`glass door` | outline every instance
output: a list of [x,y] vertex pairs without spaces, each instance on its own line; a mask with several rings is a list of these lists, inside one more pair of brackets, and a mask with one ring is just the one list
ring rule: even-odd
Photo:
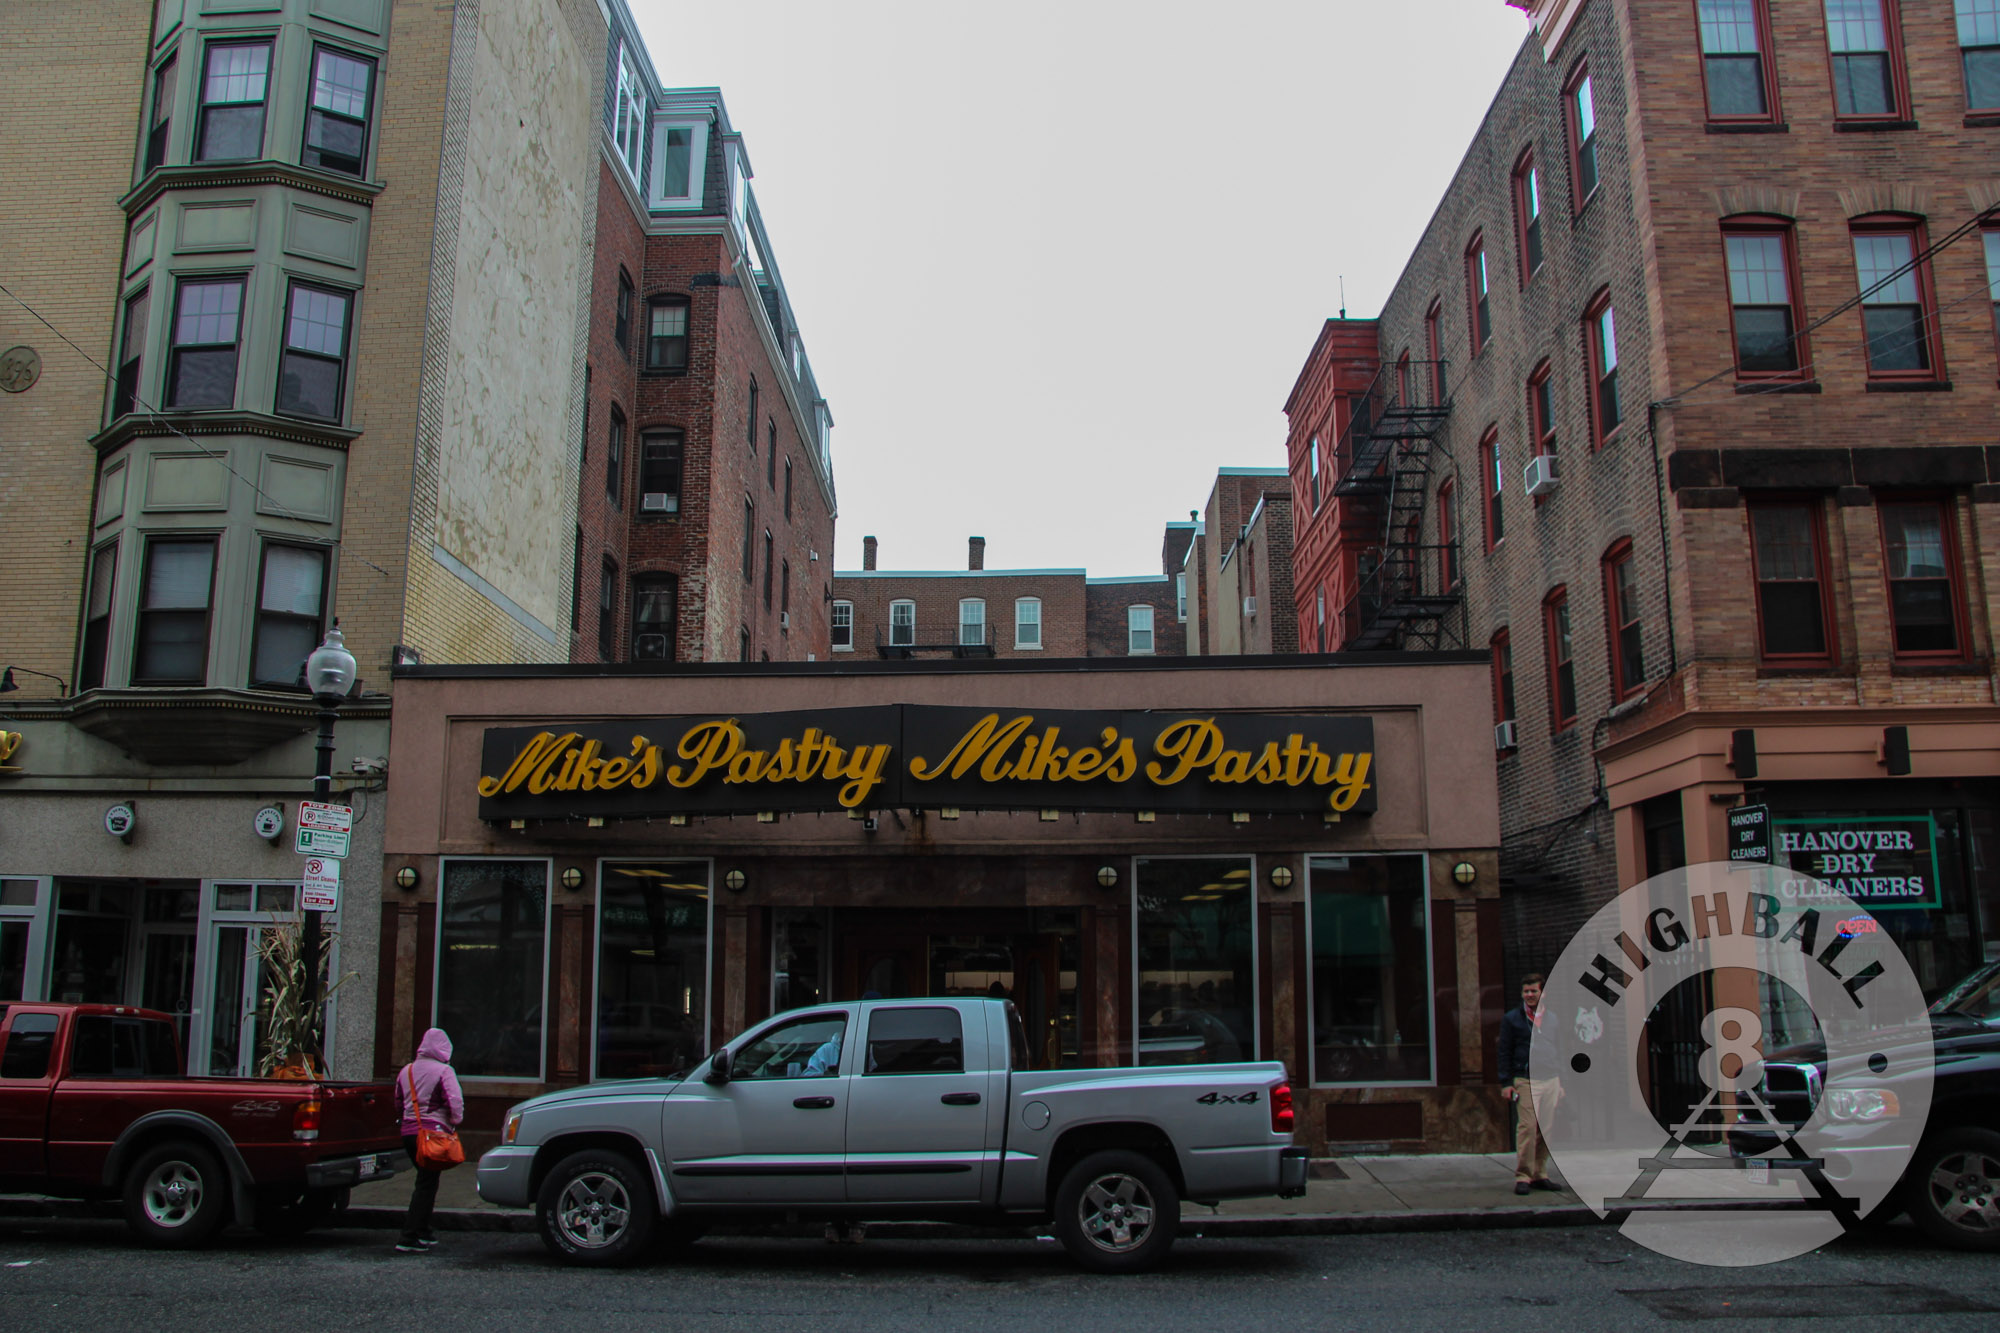
[[267,930],[296,924],[299,919],[296,884],[220,882],[204,886],[193,966],[193,993],[200,1002],[190,1017],[189,1069],[192,1074],[228,1077],[257,1076],[267,1027],[268,1007],[260,950]]
[[259,960],[256,946],[262,930],[249,924],[217,924],[214,928],[214,946],[210,961],[212,981],[208,1011],[209,1029],[206,1053],[199,1071],[207,1075],[249,1077],[255,1070]]

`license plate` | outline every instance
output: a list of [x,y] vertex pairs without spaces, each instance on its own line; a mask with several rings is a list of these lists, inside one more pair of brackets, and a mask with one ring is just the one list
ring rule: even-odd
[[358,1173],[360,1179],[366,1180],[383,1173],[381,1157],[373,1155],[359,1158]]
[[1764,1186],[1770,1184],[1771,1172],[1769,1161],[1760,1159],[1750,1159],[1744,1163],[1745,1179],[1752,1185]]

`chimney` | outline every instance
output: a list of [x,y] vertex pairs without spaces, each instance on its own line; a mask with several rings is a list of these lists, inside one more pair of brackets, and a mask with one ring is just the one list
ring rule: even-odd
[[877,569],[877,554],[878,544],[875,536],[864,536],[863,543],[863,569],[871,571]]
[[980,536],[973,536],[969,538],[968,558],[968,570],[976,571],[983,570],[985,553],[986,539]]

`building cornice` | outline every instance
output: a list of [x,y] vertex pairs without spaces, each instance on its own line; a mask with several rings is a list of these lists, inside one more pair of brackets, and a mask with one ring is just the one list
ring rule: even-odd
[[358,429],[250,411],[221,412],[130,414],[122,417],[88,441],[100,455],[107,455],[136,438],[247,435],[344,450],[364,432]]
[[383,184],[271,160],[242,163],[218,164],[209,163],[160,167],[147,174],[118,204],[130,217],[138,214],[169,190],[276,184],[366,207],[386,188]]

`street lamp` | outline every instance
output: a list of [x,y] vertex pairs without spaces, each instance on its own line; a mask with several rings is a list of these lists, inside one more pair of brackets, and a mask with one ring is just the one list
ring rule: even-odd
[[[354,684],[356,660],[346,647],[336,619],[324,642],[306,658],[304,676],[319,709],[314,792],[316,801],[330,802],[335,723],[338,708]],[[300,950],[305,972],[306,1051],[302,1052],[312,1064],[323,1066],[320,960],[321,932],[320,912],[305,910],[301,924]]]

